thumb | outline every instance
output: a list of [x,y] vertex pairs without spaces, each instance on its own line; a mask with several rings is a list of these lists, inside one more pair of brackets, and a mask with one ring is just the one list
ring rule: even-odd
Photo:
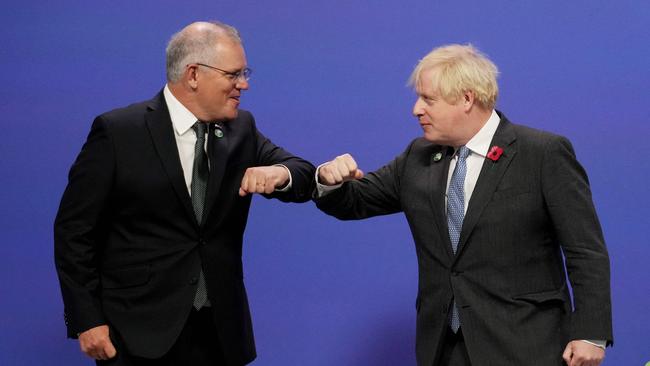
[[240,187],[239,190],[239,196],[243,197],[247,195],[247,192]]
[[564,360],[567,365],[570,365],[571,360],[573,352],[572,351],[572,346],[570,342],[566,347],[562,355],[562,356]]
[[108,340],[106,346],[105,344],[104,351],[105,353],[109,359],[115,357],[117,352],[114,346],[110,340]]
[[353,178],[355,179],[359,179],[363,178],[364,174],[362,170],[361,169],[357,169],[354,174]]

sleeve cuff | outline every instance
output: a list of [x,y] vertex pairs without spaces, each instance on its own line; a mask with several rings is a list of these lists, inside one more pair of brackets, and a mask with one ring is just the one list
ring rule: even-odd
[[277,188],[276,187],[275,192],[286,192],[290,190],[292,186],[292,177],[291,172],[285,165],[281,164],[277,164],[273,165],[276,166],[283,167],[287,172],[289,177],[288,182],[286,185],[281,188]]
[[603,349],[603,351],[606,347],[606,343],[608,342],[601,340],[580,340],[582,341],[598,347]]

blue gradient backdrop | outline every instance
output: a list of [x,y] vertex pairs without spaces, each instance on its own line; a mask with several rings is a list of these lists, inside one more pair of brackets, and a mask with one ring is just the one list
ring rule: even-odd
[[[95,114],[153,96],[164,84],[164,48],[170,35],[192,20],[217,19],[236,25],[243,35],[250,64],[255,72],[241,106],[254,112],[261,129],[277,143],[317,163],[350,151],[365,171],[374,170],[394,157],[421,131],[410,113],[415,94],[404,85],[416,61],[434,47],[451,42],[471,42],[489,55],[501,69],[499,107],[511,120],[569,136],[588,173],[611,255],[615,346],[608,350],[604,365],[641,365],[650,360],[650,324],[649,171],[650,106],[647,89],[650,84],[650,2],[638,0],[599,1],[417,0],[388,1],[292,0],[266,1],[25,1],[3,2],[0,23],[4,43],[0,49],[0,355],[0,365],[88,365],[76,342],[64,339],[63,309],[52,259],[52,224],[69,168],[84,141]],[[412,240],[403,216],[396,215],[359,222],[339,222],[318,212],[312,204],[284,204],[255,197],[249,222],[244,253],[246,286],[249,290],[259,357],[252,365],[363,366],[414,365],[416,261]]]

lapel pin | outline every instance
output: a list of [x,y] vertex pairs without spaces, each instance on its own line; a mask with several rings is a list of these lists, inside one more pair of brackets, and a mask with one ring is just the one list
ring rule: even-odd
[[503,148],[500,147],[495,145],[491,147],[491,148],[486,156],[489,159],[495,162],[498,161],[501,156],[504,152]]
[[219,128],[215,128],[214,133],[214,135],[218,138],[222,138],[224,135],[223,131]]
[[443,155],[442,152],[438,152],[433,155],[433,161],[435,162],[439,162],[442,158]]

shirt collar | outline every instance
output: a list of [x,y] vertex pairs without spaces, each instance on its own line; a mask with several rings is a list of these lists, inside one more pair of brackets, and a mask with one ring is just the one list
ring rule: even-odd
[[492,140],[499,124],[500,118],[494,109],[492,111],[491,115],[482,128],[469,140],[465,146],[469,148],[472,152],[486,158]]
[[171,92],[167,84],[166,83],[163,93],[170,115],[171,120],[175,131],[177,135],[184,135],[198,120]]

